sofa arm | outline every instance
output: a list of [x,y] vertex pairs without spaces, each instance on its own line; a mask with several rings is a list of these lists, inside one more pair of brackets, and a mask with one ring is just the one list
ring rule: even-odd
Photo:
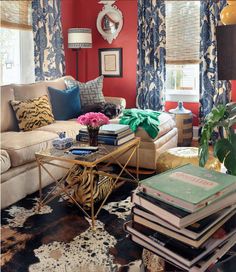
[[11,163],[9,155],[6,150],[2,150],[1,148],[0,153],[0,160],[1,168],[1,172],[0,172],[1,174],[5,172],[11,167]]
[[125,109],[126,105],[126,101],[125,98],[117,97],[111,97],[105,96],[105,101],[108,103],[112,103],[116,105],[120,105],[121,107],[121,108]]

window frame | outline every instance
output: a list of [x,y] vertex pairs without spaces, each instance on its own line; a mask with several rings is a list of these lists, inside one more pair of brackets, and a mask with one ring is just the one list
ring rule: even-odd
[[[180,64],[181,66],[190,65],[198,65],[198,70],[196,67],[195,75],[198,79],[196,83],[196,87],[194,90],[188,91],[181,89],[170,89],[166,88],[166,101],[171,101],[176,102],[180,101],[189,102],[199,102],[199,90],[200,78],[196,76],[199,76],[199,64]],[[166,72],[169,66],[178,66],[174,64],[166,64]],[[167,73],[166,74],[166,86],[167,84]],[[178,70],[176,69],[172,68],[174,69],[172,70]]]
[[[34,83],[35,81],[35,76],[34,55],[34,45],[32,29],[15,29],[11,28],[1,27],[1,29],[14,31],[18,31],[17,36],[18,34],[17,45],[19,54],[17,60],[19,67],[18,65],[17,72],[17,78],[7,77],[7,81],[0,82],[1,85],[16,84],[25,84]],[[33,54],[29,54],[30,51]],[[4,73],[3,70],[2,73]],[[3,79],[2,77],[1,80]]]
[[[180,101],[193,102],[199,102],[200,92],[200,75],[199,71],[200,55],[200,43],[199,46],[199,60],[195,50],[191,55],[180,55],[181,49],[173,52],[174,53],[169,52],[169,55],[166,55],[166,90],[165,95],[166,101],[172,101],[176,102]],[[168,69],[171,66],[185,66],[183,65],[198,65],[198,69],[196,66],[193,77],[194,81],[194,90],[186,90],[176,89],[176,84],[178,81],[175,74],[175,89],[167,89],[167,83]],[[178,39],[176,33],[173,33],[171,22],[175,22],[174,28],[178,22],[172,20],[173,18],[171,12],[174,12],[175,8],[173,5],[176,0],[171,1],[167,2],[167,6],[169,3],[169,8],[174,10],[170,10],[169,17],[167,16],[169,19],[170,33],[169,40],[174,40]],[[199,16],[200,16],[200,6],[198,1],[194,0],[199,8],[199,14],[193,13]],[[187,2],[186,5],[192,5],[191,0],[184,0]],[[173,43],[171,43],[169,48],[170,50],[173,46],[173,50],[176,49],[173,45]],[[182,33],[182,35],[187,34],[179,29],[178,33]],[[194,29],[197,34],[200,30]],[[172,68],[174,71],[178,71],[179,69]],[[198,44],[198,40],[199,39],[195,40],[196,45]],[[180,56],[184,57],[180,62]],[[165,34],[168,35],[168,30]],[[198,25],[200,26],[200,20]],[[194,57],[191,60],[191,56]],[[184,8],[186,6],[183,4]],[[194,48],[197,50],[197,47]],[[174,58],[175,56],[176,54],[176,58]],[[200,38],[200,31],[199,36]],[[188,45],[188,43],[185,44]],[[196,22],[198,21],[193,21]],[[173,85],[173,80],[172,83]]]

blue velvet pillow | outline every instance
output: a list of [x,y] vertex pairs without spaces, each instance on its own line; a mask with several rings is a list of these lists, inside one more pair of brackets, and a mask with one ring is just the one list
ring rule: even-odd
[[79,88],[80,87],[76,86],[75,87],[65,90],[58,90],[51,87],[48,87],[48,92],[50,96],[51,106],[52,104],[52,110],[55,120],[66,120],[74,118],[76,118],[80,115],[81,111],[81,107],[80,96]]

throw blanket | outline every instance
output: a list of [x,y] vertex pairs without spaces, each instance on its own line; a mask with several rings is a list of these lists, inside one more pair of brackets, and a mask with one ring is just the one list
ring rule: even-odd
[[159,118],[158,118],[161,113],[161,112],[154,111],[150,110],[132,109],[127,109],[123,111],[123,115],[120,120],[120,124],[124,124],[129,125],[131,130],[135,132],[139,126],[143,128],[148,134],[153,139],[157,137],[159,130],[158,125],[159,127]]

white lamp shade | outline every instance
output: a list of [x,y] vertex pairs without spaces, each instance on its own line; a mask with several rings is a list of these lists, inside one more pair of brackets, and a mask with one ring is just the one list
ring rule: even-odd
[[68,31],[68,48],[91,48],[92,46],[92,36],[91,29],[87,28],[70,28]]

